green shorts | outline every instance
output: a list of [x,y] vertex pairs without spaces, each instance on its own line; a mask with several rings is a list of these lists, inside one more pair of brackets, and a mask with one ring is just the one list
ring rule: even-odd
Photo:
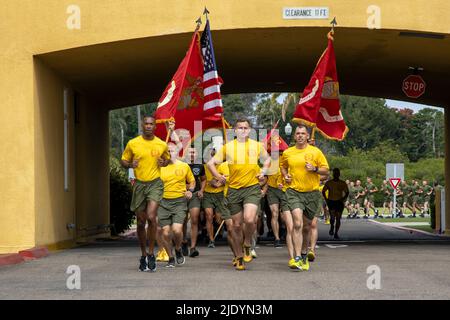
[[360,198],[355,199],[356,203],[360,205],[361,207],[364,203],[364,198],[358,197]]
[[426,201],[429,205],[431,198],[430,196],[426,196],[425,198],[424,196],[424,204]]
[[177,223],[179,224],[183,224],[187,215],[187,199],[184,197],[178,197],[180,198],[170,199],[163,198],[160,202],[157,214],[158,214],[158,221],[160,226],[162,227],[170,225]]
[[372,203],[373,205],[374,201],[374,196],[369,196],[365,198],[366,201]]
[[419,196],[413,196],[412,199],[413,203],[419,203]]
[[286,193],[281,190],[277,188],[274,188],[269,186],[268,188],[267,195],[268,204],[270,205],[274,204],[278,204],[282,211],[282,212],[286,211],[290,211],[287,200],[286,199]]
[[227,196],[226,198],[228,203],[228,207],[231,215],[234,215],[242,211],[245,204],[250,203],[254,204],[259,206],[261,198],[261,189],[258,183],[252,186],[238,189],[230,188],[228,190]]
[[219,213],[222,218],[222,219],[226,220],[231,219],[231,215],[227,206],[226,198],[224,197],[224,193],[222,192],[214,193],[204,192],[204,195],[202,200],[202,204],[203,208],[210,208],[214,209],[217,213]]
[[198,197],[197,192],[194,192],[192,197],[189,201],[188,199],[188,208],[189,210],[193,208],[201,208],[201,201]]
[[131,211],[138,212],[145,211],[146,207],[148,201],[154,201],[159,203],[161,200],[163,195],[164,187],[162,180],[159,178],[157,178],[148,182],[144,182],[136,180],[132,190],[132,198],[130,207]]
[[398,205],[402,205],[404,201],[403,197],[398,197],[396,198],[397,204]]
[[299,192],[293,189],[289,188],[286,192],[287,201],[291,210],[301,209],[306,217],[310,220],[319,215],[320,215],[321,203],[322,195],[319,191],[303,192]]

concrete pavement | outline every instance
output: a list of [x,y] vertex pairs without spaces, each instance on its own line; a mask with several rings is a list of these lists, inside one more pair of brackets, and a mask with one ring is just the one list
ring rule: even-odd
[[[311,262],[311,270],[307,272],[294,271],[287,268],[288,257],[286,248],[275,249],[268,243],[260,243],[256,253],[260,256],[248,265],[248,270],[241,272],[235,271],[231,265],[231,253],[223,242],[213,249],[200,247],[200,257],[186,259],[186,264],[172,269],[164,268],[165,263],[159,263],[157,273],[142,273],[137,271],[139,251],[136,240],[102,241],[74,249],[51,253],[48,257],[15,265],[0,267],[0,299],[184,299],[280,299],[284,300],[311,299],[450,299],[450,241],[418,239],[362,242],[354,241],[329,242],[326,234],[319,243],[317,262]],[[66,274],[67,268],[72,265],[79,266],[81,290],[68,290],[66,283],[71,274]],[[372,274],[367,273],[368,266],[379,266],[381,273],[381,289],[368,290],[367,281]],[[374,224],[363,222],[352,221],[346,225],[348,233],[352,227],[373,228]],[[320,223],[320,235],[327,231],[327,226]],[[347,237],[354,240],[358,237]]]

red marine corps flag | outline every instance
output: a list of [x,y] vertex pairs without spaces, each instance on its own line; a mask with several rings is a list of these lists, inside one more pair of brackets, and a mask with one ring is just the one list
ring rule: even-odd
[[[193,36],[188,50],[178,69],[172,79],[167,86],[159,101],[155,112],[155,116],[158,126],[155,134],[162,139],[166,139],[167,132],[164,123],[170,120],[176,120],[176,128],[185,128],[192,133],[194,119],[202,119],[191,113],[197,110],[202,112],[203,102],[203,89],[202,85],[203,73],[203,62],[200,51],[198,31],[196,30]],[[185,118],[188,121],[180,121]],[[184,117],[180,114],[185,114]]]
[[[206,114],[204,108],[205,103],[204,90],[204,60],[202,56],[200,45],[200,41],[197,27],[192,39],[188,50],[178,69],[159,100],[155,115],[157,123],[156,135],[165,140],[167,136],[167,131],[164,123],[171,120],[176,120],[175,129],[185,129],[184,133],[177,131],[183,144],[189,143],[206,129],[213,128],[222,128],[222,121],[221,114],[217,115]],[[197,122],[197,131],[194,123]],[[198,127],[201,123],[201,128]],[[215,109],[219,111],[222,109]]]
[[319,60],[308,85],[305,89],[294,113],[293,121],[302,123],[317,128],[326,138],[340,141],[344,139],[348,129],[345,123],[340,109],[339,94],[339,85],[336,68],[336,63],[333,43],[333,39],[330,32],[328,38],[328,46]]
[[268,146],[266,148],[269,153],[276,152],[284,151],[285,150],[289,147],[285,141],[279,135],[277,128],[279,120],[275,123],[275,124],[270,132],[268,133],[263,142],[264,146]]

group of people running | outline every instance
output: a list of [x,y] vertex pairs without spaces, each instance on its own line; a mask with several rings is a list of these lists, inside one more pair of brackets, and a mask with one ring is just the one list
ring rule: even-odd
[[[218,214],[226,226],[228,244],[233,254],[232,264],[236,270],[245,270],[256,254],[251,249],[255,242],[258,218],[261,213],[261,199],[266,195],[272,214],[272,219],[278,219],[279,212],[286,227],[286,246],[288,250],[288,268],[307,271],[316,257],[315,249],[318,236],[317,227],[317,218],[321,210],[324,194],[332,217],[331,225],[334,237],[338,240],[339,223],[349,191],[345,182],[339,179],[339,169],[333,169],[333,176],[320,193],[320,181],[329,176],[329,165],[323,153],[309,142],[310,136],[307,126],[298,125],[294,133],[295,145],[283,151],[268,153],[261,142],[249,138],[252,123],[244,118],[238,119],[234,125],[235,139],[212,151],[210,158],[203,161],[194,148],[189,148],[182,162],[179,156],[181,144],[173,131],[175,124],[171,121],[167,126],[175,143],[166,143],[154,135],[156,125],[154,117],[146,116],[142,121],[143,134],[128,142],[121,159],[121,164],[126,168],[133,168],[135,179],[130,209],[136,213],[138,238],[141,250],[139,271],[156,271],[157,265],[156,261],[164,259],[161,252],[155,256],[155,242],[167,255],[167,267],[185,264],[185,256],[198,257],[197,241],[200,210],[205,212],[210,247],[214,247],[213,216]],[[191,229],[190,249],[186,247],[187,223],[189,218]]]

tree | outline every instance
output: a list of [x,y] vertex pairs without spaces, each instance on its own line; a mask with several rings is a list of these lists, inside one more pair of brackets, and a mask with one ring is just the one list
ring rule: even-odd
[[342,95],[340,100],[341,104],[341,109],[344,118],[349,129],[347,136],[344,141],[335,143],[336,148],[341,154],[346,155],[352,148],[356,148],[364,150],[370,150],[382,141],[398,137],[400,122],[399,118],[395,111],[387,107],[384,99],[360,97]]
[[223,95],[222,98],[225,119],[231,124],[233,124],[237,118],[237,117],[241,116],[245,116],[252,119],[254,115],[254,104],[256,100],[257,94],[249,93],[245,94],[235,94]]

